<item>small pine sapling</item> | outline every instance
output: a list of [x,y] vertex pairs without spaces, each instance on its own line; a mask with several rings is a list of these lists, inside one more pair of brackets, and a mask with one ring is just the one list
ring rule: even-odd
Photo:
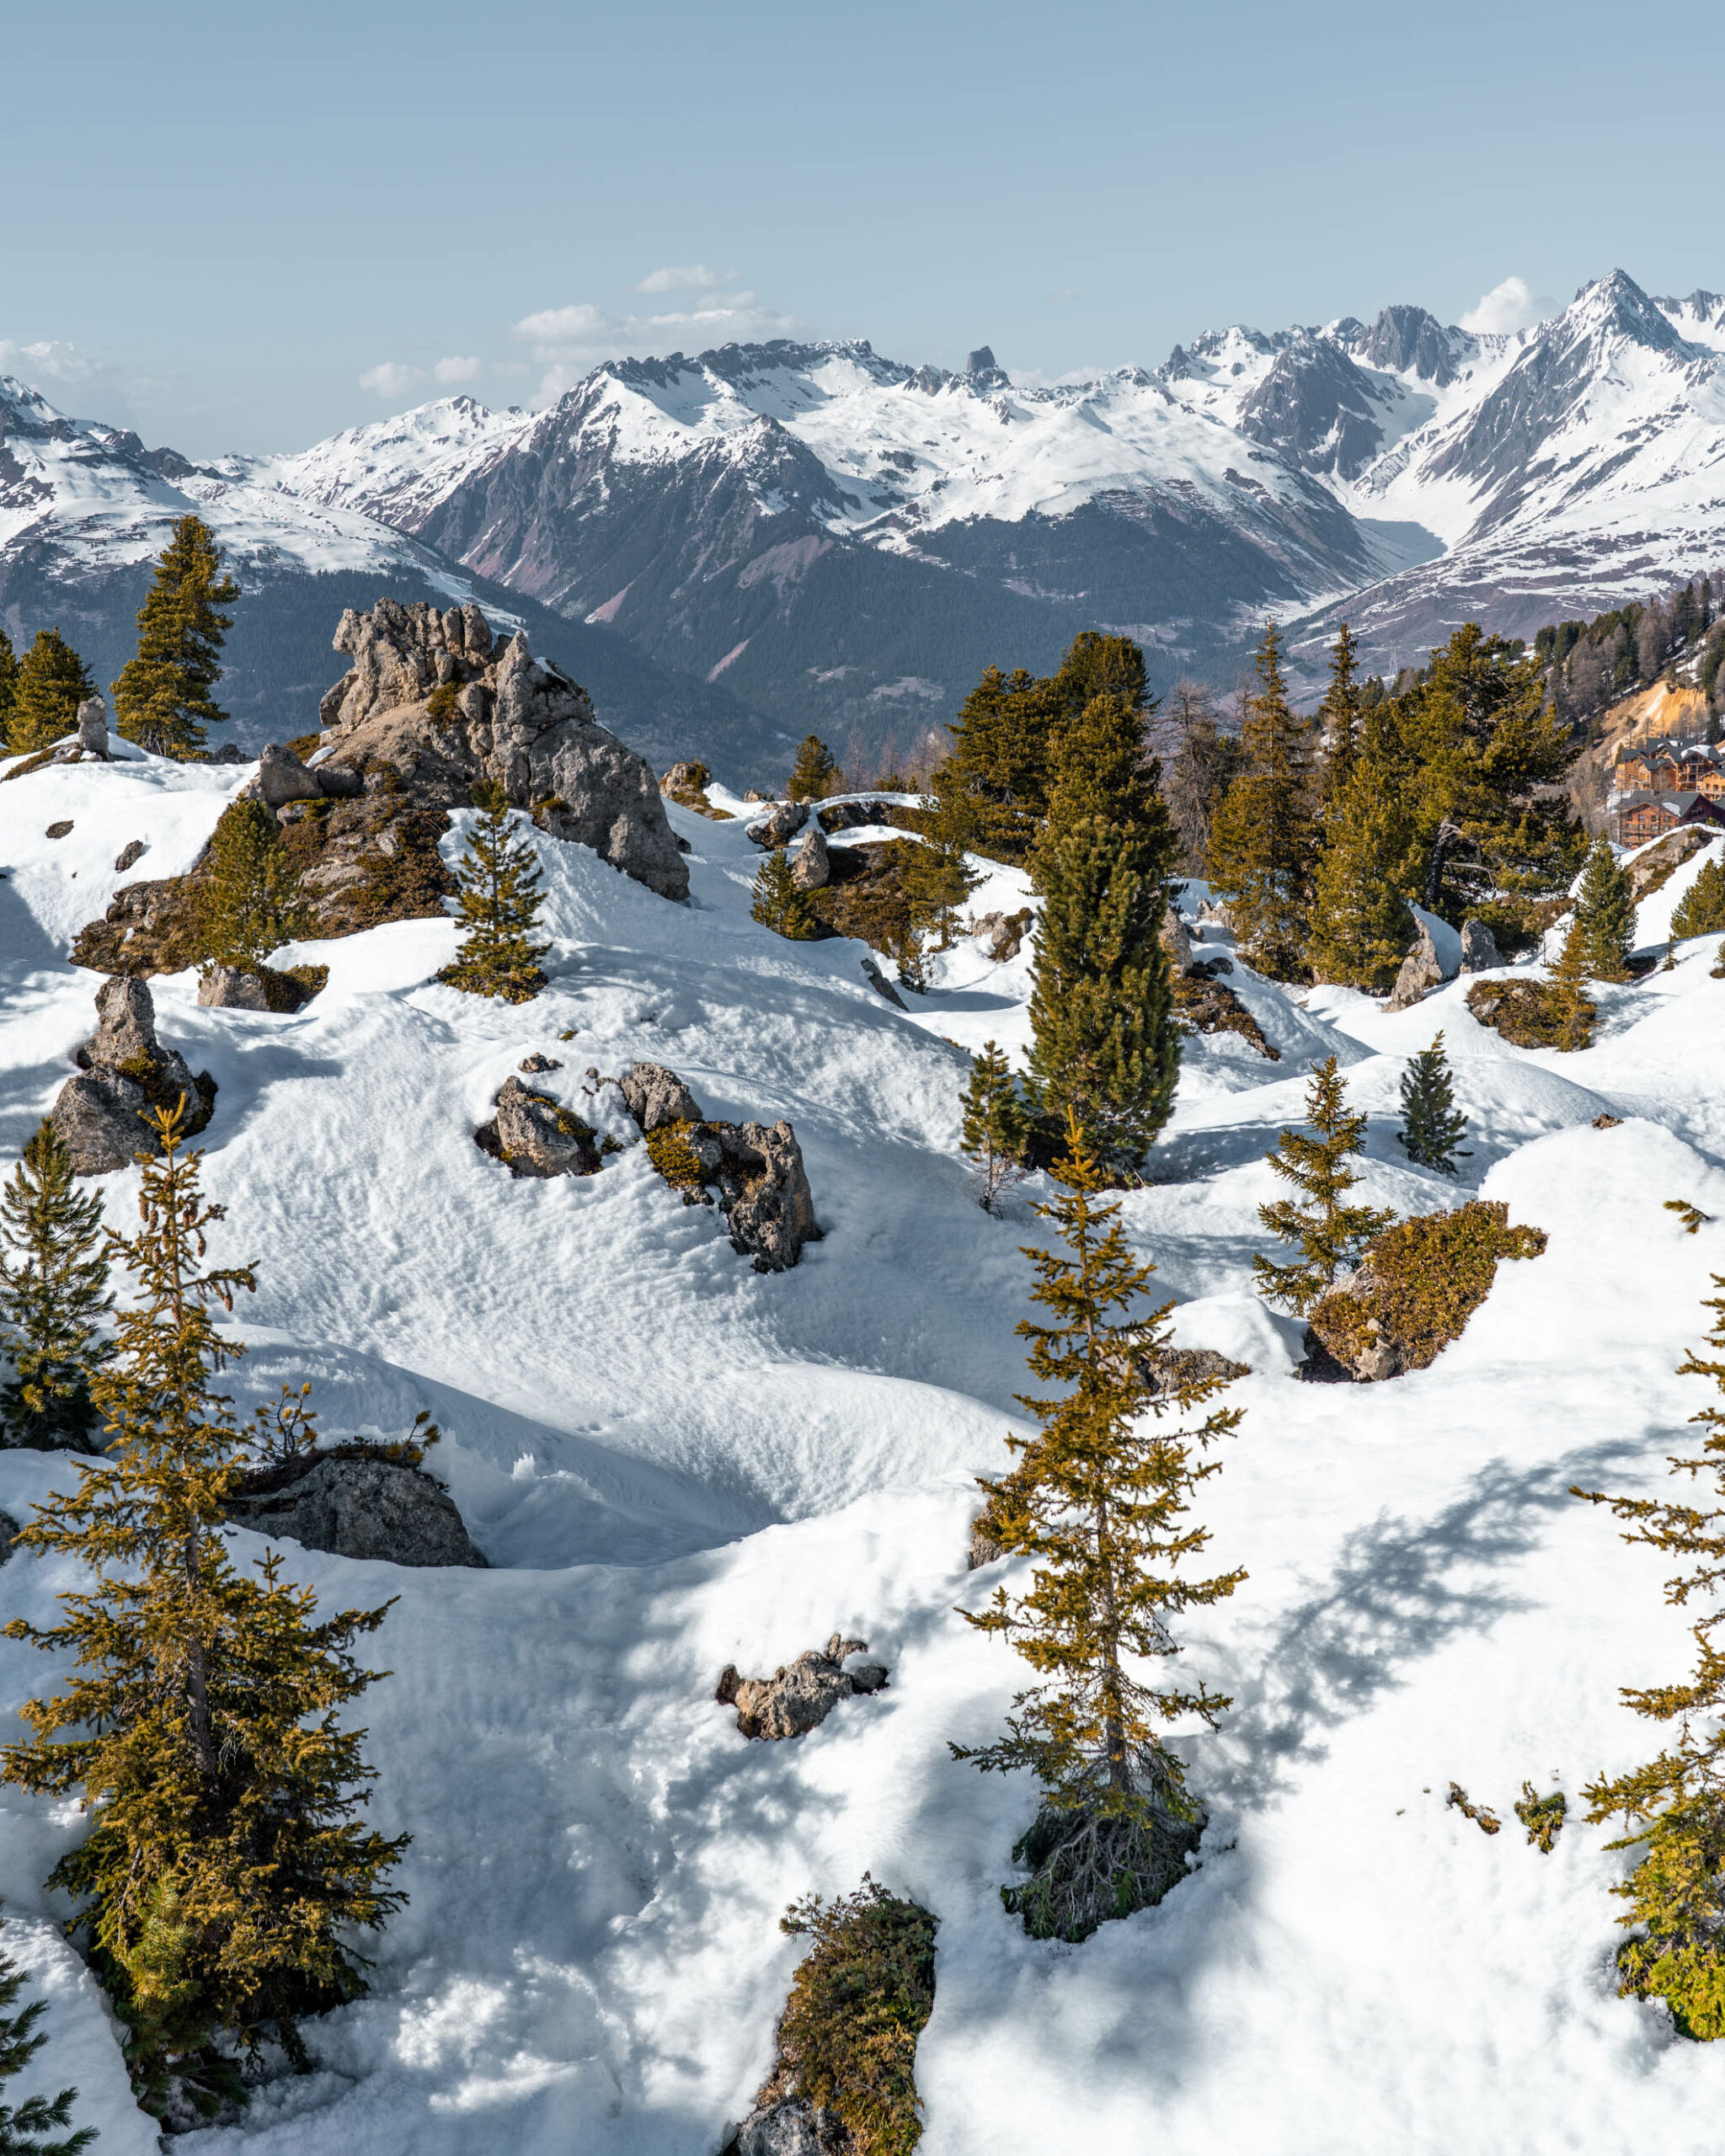
[[1025,1174],[1022,1163],[1030,1130],[1030,1116],[1006,1054],[991,1039],[975,1059],[963,1097],[962,1151],[975,1162],[980,1203],[985,1211],[995,1212],[1002,1188]]
[[795,882],[788,851],[781,846],[767,852],[761,862],[753,888],[752,919],[789,940],[809,940],[818,936],[820,925],[809,897]]
[[1589,853],[1577,893],[1574,917],[1582,947],[1587,975],[1607,982],[1621,982],[1628,977],[1627,960],[1634,942],[1635,904],[1629,877],[1619,865],[1609,841],[1601,835]]
[[[40,2094],[15,2106],[0,2100],[0,2156],[77,2156],[97,2137],[93,2129],[83,2128],[65,2134],[79,2091],[67,2086],[51,2099]],[[13,2012],[24,1978],[13,1958],[0,1948],[0,2089],[11,2080],[49,2041],[37,2026],[47,2011],[45,2001],[40,1999]]]
[[812,732],[801,744],[787,787],[789,798],[805,801],[827,798],[842,789],[843,776],[829,748]]
[[270,951],[301,935],[307,926],[299,904],[296,877],[281,844],[280,826],[264,802],[254,798],[237,801],[222,814],[211,840],[207,875],[199,890],[200,926],[209,963],[257,974]]
[[1522,1798],[1514,1805],[1514,1812],[1526,1830],[1528,1842],[1544,1854],[1551,1854],[1567,1816],[1567,1796],[1560,1790],[1541,1798],[1530,1781],[1524,1781]]
[[1551,970],[1548,989],[1557,1037],[1556,1045],[1562,1050],[1573,1052],[1590,1047],[1593,1023],[1598,1010],[1584,991],[1588,977],[1586,939],[1578,915],[1568,930],[1557,963]]
[[[1082,1940],[1103,1921],[1154,1903],[1181,1877],[1202,1822],[1178,1755],[1162,1742],[1156,1725],[1194,1714],[1210,1722],[1231,1701],[1204,1686],[1152,1688],[1135,1677],[1128,1662],[1178,1653],[1168,1620],[1231,1594],[1244,1572],[1180,1579],[1176,1568],[1203,1550],[1210,1535],[1187,1518],[1196,1488],[1220,1465],[1198,1454],[1238,1425],[1239,1410],[1213,1409],[1199,1429],[1164,1432],[1159,1423],[1171,1397],[1152,1384],[1148,1365],[1167,1344],[1167,1305],[1143,1308],[1155,1267],[1134,1257],[1120,1225],[1119,1203],[1102,1203],[1103,1171],[1075,1118],[1067,1118],[1067,1151],[1055,1168],[1063,1194],[1036,1213],[1053,1224],[1063,1248],[1027,1247],[1037,1278],[1030,1294],[1049,1321],[1021,1321],[1031,1374],[1053,1390],[1020,1400],[1040,1427],[1033,1438],[1008,1439],[1017,1461],[1009,1476],[981,1481],[992,1533],[1004,1552],[1034,1559],[1029,1591],[1015,1598],[1002,1585],[983,1611],[962,1613],[978,1629],[1007,1638],[1043,1682],[1015,1699],[1003,1738],[981,1748],[952,1746],[954,1756],[989,1772],[1030,1768],[1042,1787],[1039,1817],[1013,1853],[1033,1868],[1030,1880],[1002,1890],[1003,1902],[1033,1935]],[[1183,1412],[1220,1389],[1214,1380],[1186,1384],[1172,1398]]]
[[1359,1178],[1347,1163],[1363,1150],[1367,1115],[1346,1108],[1343,1081],[1333,1054],[1316,1066],[1306,1102],[1306,1118],[1316,1135],[1285,1129],[1266,1161],[1307,1203],[1288,1198],[1259,1208],[1260,1221],[1269,1232],[1300,1251],[1300,1258],[1291,1264],[1278,1264],[1259,1254],[1252,1261],[1259,1294],[1305,1315],[1335,1283],[1338,1273],[1354,1262],[1360,1248],[1392,1221],[1393,1214],[1344,1202]]
[[1439,1030],[1428,1049],[1415,1054],[1401,1081],[1401,1097],[1405,1121],[1398,1138],[1413,1163],[1453,1177],[1456,1172],[1457,1149],[1466,1131],[1466,1118],[1455,1107],[1451,1074],[1443,1047],[1443,1035]]
[[[1646,1849],[1634,1872],[1610,1890],[1630,1905],[1620,1923],[1632,1933],[1617,1955],[1621,1994],[1665,1999],[1680,2031],[1701,2041],[1725,2036],[1725,1606],[1716,1600],[1690,1628],[1697,1653],[1690,1678],[1646,1689],[1623,1688],[1620,1695],[1636,1713],[1671,1729],[1673,1737],[1654,1759],[1618,1777],[1599,1776],[1584,1789],[1591,1824],[1621,1817],[1627,1831],[1610,1847]],[[1648,1545],[1692,1565],[1665,1583],[1665,1600],[1677,1607],[1717,1595],[1725,1579],[1725,1508],[1576,1489],[1571,1493],[1608,1508],[1628,1529],[1624,1541]],[[1699,1454],[1673,1459],[1672,1470],[1695,1481],[1710,1476],[1714,1497],[1725,1498],[1725,1408],[1710,1405],[1690,1417],[1706,1430]],[[1725,1275],[1715,1275],[1717,1295],[1704,1303],[1716,1315],[1707,1342],[1721,1353],[1710,1360],[1691,1351],[1679,1373],[1707,1377],[1725,1393]]]
[[0,1348],[13,1363],[15,1376],[0,1387],[0,1424],[7,1443],[42,1449],[93,1449],[90,1434],[99,1420],[91,1397],[91,1380],[103,1358],[101,1324],[113,1305],[106,1289],[109,1266],[102,1248],[102,1202],[99,1193],[77,1192],[72,1155],[51,1122],[44,1121],[24,1147],[22,1159],[0,1196],[0,1243],[14,1256],[0,1255]]
[[440,971],[438,979],[463,990],[519,1004],[531,999],[547,983],[539,963],[551,947],[533,937],[543,900],[541,872],[532,845],[515,834],[512,814],[502,789],[495,782],[483,782],[473,789],[478,814],[459,868],[457,908],[467,930],[454,962]]

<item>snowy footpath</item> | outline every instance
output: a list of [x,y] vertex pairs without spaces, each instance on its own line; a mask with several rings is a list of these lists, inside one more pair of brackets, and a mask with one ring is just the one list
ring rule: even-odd
[[[332,1605],[397,1599],[371,1657],[393,1673],[364,1699],[377,1828],[414,1838],[398,1876],[409,1904],[376,1944],[372,1995],[309,2031],[318,2070],[260,2092],[243,2126],[190,2137],[187,2156],[713,2156],[763,2075],[798,1944],[777,1929],[788,1902],[873,1877],[937,1913],[937,1998],[917,2056],[928,2156],[1457,2156],[1718,2151],[1725,2049],[1676,2040],[1662,2011],[1616,1998],[1612,1963],[1624,1856],[1579,1817],[1582,1783],[1649,1755],[1656,1739],[1617,1696],[1687,1668],[1685,1619],[1663,1604],[1664,1565],[1569,1489],[1657,1490],[1706,1388],[1674,1375],[1725,1257],[1725,993],[1709,940],[1637,985],[1605,989],[1592,1050],[1521,1053],[1474,1023],[1455,985],[1403,1014],[1334,988],[1296,999],[1238,970],[1232,979],[1281,1060],[1225,1034],[1191,1043],[1156,1183],[1124,1198],[1125,1221],[1175,1304],[1176,1335],[1250,1364],[1229,1396],[1245,1419],[1200,1500],[1215,1568],[1248,1569],[1236,1596],[1186,1620],[1188,1673],[1233,1696],[1218,1729],[1179,1738],[1210,1818],[1199,1868],[1162,1903],[1072,1947],[1028,1940],[997,1899],[1034,1792],[951,1759],[998,1728],[1023,1666],[955,1614],[1002,1575],[965,1572],[974,1475],[1001,1469],[1021,1386],[1029,1191],[1001,1221],[979,1210],[957,1143],[966,1050],[1027,1039],[1028,957],[996,966],[964,942],[900,1015],[868,987],[855,942],[786,943],[748,918],[756,854],[738,825],[671,811],[692,847],[691,903],[666,904],[578,849],[545,841],[550,988],[515,1009],[435,986],[454,928],[410,921],[286,954],[331,968],[327,990],[295,1017],[198,1008],[192,974],[153,983],[161,1035],[220,1083],[204,1176],[229,1213],[215,1262],[255,1263],[260,1289],[235,1315],[241,1401],[308,1376],[324,1434],[401,1434],[424,1406],[446,1433],[430,1464],[446,1479],[491,1569],[419,1572],[285,1549],[288,1568]],[[1543,1257],[1507,1266],[1463,1337],[1427,1370],[1371,1387],[1295,1383],[1299,1330],[1251,1292],[1268,1145],[1300,1109],[1310,1062],[1333,1051],[1370,1119],[1365,1198],[1407,1214],[1483,1192],[1550,1237]],[[132,760],[0,782],[0,1173],[51,1104],[93,1022],[97,977],[66,963],[68,940],[127,877],[183,871],[249,771]],[[713,1116],[793,1121],[826,1235],[789,1274],[756,1276],[708,1208],[685,1208],[633,1144],[590,1180],[514,1181],[472,1142],[503,1079],[534,1050],[562,1059],[542,1086],[578,1107],[588,1070],[668,1063]],[[153,2150],[156,2128],[131,2105],[107,2013],[40,1881],[82,1829],[76,1810],[0,1789],[5,1937],[51,2001],[44,2079],[77,2082],[102,2156]],[[747,1744],[711,1693],[724,1663],[764,1673],[839,1630],[866,1640],[892,1678],[795,1743]],[[1408,1166],[1394,1137],[1403,1062],[1441,1027],[1471,1130],[1459,1184]],[[45,1620],[77,1576],[65,1561],[14,1555],[0,1569],[0,1616]],[[72,1471],[59,1456],[0,1453],[0,1507],[18,1518]],[[1549,1856],[1529,1846],[1510,1810],[1525,1782],[1569,1793],[1570,1820]],[[0,1735],[52,1670],[38,1652],[0,1641]],[[1492,1838],[1445,1802],[1452,1780],[1506,1822]],[[131,1216],[135,1171],[101,1179],[109,1221]],[[1001,872],[974,904],[1012,910],[1024,887]],[[1687,1235],[1667,1198],[1716,1217]],[[111,863],[133,838],[150,850],[125,877]]]

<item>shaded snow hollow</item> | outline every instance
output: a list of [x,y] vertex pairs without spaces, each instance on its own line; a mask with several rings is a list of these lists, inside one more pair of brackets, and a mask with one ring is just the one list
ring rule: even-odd
[[[1725,2051],[1674,2041],[1662,2014],[1614,1996],[1616,1855],[1578,1817],[1582,1781],[1646,1755],[1651,1737],[1616,1696],[1687,1665],[1683,1617],[1662,1604],[1663,1565],[1567,1493],[1571,1482],[1653,1489],[1705,1392],[1674,1374],[1725,1254],[1725,1224],[1687,1237],[1662,1201],[1682,1196],[1725,1222],[1725,995],[1706,942],[1639,986],[1602,990],[1599,1047],[1579,1055],[1517,1052],[1472,1022],[1455,985],[1407,1013],[1331,988],[1305,1001],[1235,974],[1280,1064],[1224,1035],[1192,1045],[1158,1183],[1124,1199],[1126,1222],[1178,1304],[1178,1336],[1248,1360],[1242,1427],[1202,1500],[1216,1565],[1250,1570],[1233,1600],[1186,1620],[1184,1669],[1235,1696],[1220,1731],[1180,1738],[1210,1818],[1199,1870],[1165,1902],[1072,1949],[1028,1941],[997,1900],[1032,1790],[954,1764],[946,1747],[997,1728],[1022,1667],[953,1614],[1001,1575],[964,1575],[972,1475],[1001,1466],[1022,1366],[1028,1215],[996,1222],[975,1206],[957,1147],[963,1043],[1025,1041],[1028,960],[996,966],[961,944],[902,1017],[865,987],[855,943],[787,944],[747,918],[756,853],[740,829],[670,810],[692,846],[692,904],[667,905],[578,849],[546,841],[552,986],[515,1010],[430,985],[454,929],[410,922],[291,953],[331,966],[328,989],[296,1017],[198,1009],[190,974],[155,984],[162,1034],[221,1083],[205,1175],[231,1214],[216,1259],[256,1261],[242,1397],[309,1375],[327,1434],[398,1433],[426,1406],[448,1433],[435,1455],[493,1570],[419,1573],[286,1548],[289,1568],[334,1604],[399,1597],[374,1656],[394,1673],[364,1700],[380,1828],[414,1834],[370,1998],[312,2031],[320,2071],[261,2094],[243,2127],[193,2137],[187,2150],[291,2156],[711,2156],[763,2074],[797,1945],[776,1924],[792,1897],[874,1876],[939,1913],[937,1999],[918,2053],[928,2156],[1165,2147],[1193,2156],[1713,2149]],[[1429,1369],[1375,1388],[1291,1383],[1298,1330],[1251,1293],[1265,1147],[1300,1106],[1309,1059],[1334,1050],[1371,1120],[1366,1196],[1412,1211],[1481,1188],[1550,1235],[1545,1257],[1507,1267],[1464,1337]],[[247,768],[190,774],[150,760],[37,774],[0,791],[0,1158],[13,1155],[65,1079],[99,985],[59,955],[110,891],[119,846],[146,838],[141,874],[184,867]],[[589,1181],[514,1182],[470,1140],[501,1080],[535,1049],[563,1059],[545,1086],[573,1102],[586,1066],[668,1062],[713,1115],[794,1122],[826,1236],[786,1276],[756,1276],[706,1209],[684,1209],[633,1147]],[[143,2156],[156,2132],[131,2106],[104,2011],[39,1882],[81,1829],[74,1812],[0,1790],[0,1879],[12,1943],[51,1997],[46,2081],[77,2080],[104,2156]],[[794,1744],[749,1746],[710,1693],[723,1664],[770,1668],[838,1629],[868,1639],[894,1680]],[[1402,1060],[1442,1025],[1472,1130],[1461,1188],[1405,1165],[1393,1136]],[[46,1619],[72,1567],[22,1556],[0,1568],[0,1615]],[[1524,1780],[1570,1792],[1572,1818],[1550,1858],[1528,1848],[1509,1812]],[[19,1516],[71,1471],[58,1458],[0,1454],[0,1506]],[[29,1650],[0,1642],[5,1715],[49,1673]],[[1493,1839],[1443,1804],[1452,1778],[1507,1822]],[[99,1184],[116,1225],[131,1213],[131,1171]],[[1002,871],[975,904],[1012,909],[1023,886]]]

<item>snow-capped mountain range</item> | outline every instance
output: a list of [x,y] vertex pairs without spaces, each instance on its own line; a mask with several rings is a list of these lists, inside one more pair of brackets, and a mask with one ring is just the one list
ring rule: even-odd
[[145,563],[175,502],[195,502],[246,570],[264,580],[342,572],[465,590],[475,579],[631,650],[654,669],[618,706],[625,728],[674,681],[686,710],[653,744],[764,752],[776,732],[910,735],[949,715],[987,662],[1045,666],[1079,627],[1120,628],[1145,642],[1157,674],[1231,676],[1266,612],[1288,622],[1308,676],[1338,617],[1352,622],[1374,666],[1393,668],[1469,617],[1513,633],[1622,602],[1725,561],[1725,298],[1651,299],[1621,270],[1589,286],[1554,319],[1514,334],[1471,334],[1413,307],[1269,334],[1240,326],[1200,336],[1162,364],[1045,387],[1014,382],[985,347],[961,374],[892,362],[862,344],[771,344],[603,364],[547,409],[491,412],[464,395],[344,432],[296,455],[195,466],[115,430],[68,422],[15,384],[0,390],[0,602],[15,620],[30,592]]

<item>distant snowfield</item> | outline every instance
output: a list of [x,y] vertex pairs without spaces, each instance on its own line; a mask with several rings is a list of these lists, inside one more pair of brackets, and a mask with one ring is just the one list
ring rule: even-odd
[[[1599,1047],[1525,1054],[1475,1025],[1455,985],[1404,1014],[1335,988],[1306,997],[1232,976],[1283,1059],[1269,1065],[1228,1035],[1191,1043],[1157,1182],[1124,1200],[1130,1231],[1178,1302],[1178,1334],[1253,1364],[1229,1396],[1246,1416],[1201,1503],[1216,1564],[1250,1572],[1234,1598],[1186,1622],[1183,1671],[1234,1695],[1220,1731],[1180,1739],[1210,1818],[1198,1870],[1163,1903],[1072,1949],[1028,1941],[997,1900],[1032,1788],[954,1764],[946,1748],[996,1729],[1022,1667],[953,1614],[1003,1574],[964,1572],[973,1475],[1001,1466],[1022,1364],[1029,1215],[984,1216],[956,1148],[964,1048],[1026,1040],[1027,959],[995,967],[963,942],[902,1017],[866,987],[855,943],[787,944],[747,917],[756,854],[740,828],[671,809],[691,846],[692,903],[668,905],[578,849],[545,841],[553,985],[521,1010],[477,1002],[431,984],[454,928],[409,922],[293,953],[330,963],[330,986],[297,1017],[199,1010],[193,975],[154,983],[162,1034],[220,1081],[205,1180],[229,1210],[214,1257],[257,1264],[260,1293],[236,1315],[243,1396],[309,1375],[327,1433],[397,1433],[428,1406],[447,1433],[435,1454],[493,1569],[445,1573],[285,1551],[328,1606],[398,1597],[373,1657],[394,1673],[365,1698],[378,1828],[415,1837],[400,1875],[411,1902],[377,1944],[373,1996],[310,2031],[319,2071],[260,2093],[243,2127],[191,2137],[188,2150],[298,2156],[713,2156],[764,2072],[797,1945],[776,1929],[788,1901],[873,1876],[939,1915],[937,2003],[917,2057],[929,2156],[1169,2148],[1194,2156],[1434,2156],[1717,2149],[1725,2050],[1675,2041],[1663,2015],[1614,1995],[1616,1855],[1578,1818],[1581,1783],[1646,1756],[1655,1738],[1616,1696],[1688,1667],[1683,1617],[1662,1602],[1663,1566],[1568,1488],[1656,1489],[1707,1389],[1674,1375],[1725,1255],[1725,1224],[1687,1236],[1662,1201],[1680,1196],[1725,1223],[1725,995],[1708,939],[1637,986],[1602,990]],[[1365,1194],[1407,1213],[1483,1191],[1550,1235],[1544,1257],[1502,1267],[1492,1298],[1433,1369],[1372,1388],[1293,1383],[1299,1330],[1251,1293],[1266,1147],[1299,1107],[1310,1059],[1335,1051],[1371,1121]],[[141,875],[185,867],[248,767],[186,772],[147,760],[0,782],[0,1160],[8,1164],[67,1075],[99,981],[64,964],[69,934],[107,902],[118,846],[146,838]],[[711,1113],[793,1121],[827,1236],[787,1276],[755,1276],[708,1209],[683,1207],[633,1146],[590,1180],[515,1183],[470,1139],[502,1079],[532,1049],[562,1057],[558,1097],[637,1058],[670,1064]],[[40,1881],[82,1829],[74,1811],[0,1790],[0,1896],[51,2007],[43,2079],[77,2081],[104,2156],[145,2156],[156,2131],[131,2105],[105,2011]],[[796,1744],[747,1745],[710,1693],[724,1662],[764,1672],[839,1627],[869,1641],[893,1680]],[[1407,1166],[1394,1137],[1400,1070],[1441,1026],[1471,1128],[1461,1187]],[[0,1614],[45,1620],[77,1575],[65,1562],[13,1556],[0,1571]],[[0,1453],[0,1503],[16,1518],[72,1473],[60,1458]],[[1509,1809],[1526,1780],[1575,1807],[1551,1857],[1529,1848]],[[0,1642],[5,1712],[51,1678],[46,1657]],[[1452,1779],[1506,1822],[1492,1839],[1443,1802]],[[100,1182],[115,1225],[131,1216],[131,1171]],[[974,903],[1012,910],[1021,889],[1003,873]]]

